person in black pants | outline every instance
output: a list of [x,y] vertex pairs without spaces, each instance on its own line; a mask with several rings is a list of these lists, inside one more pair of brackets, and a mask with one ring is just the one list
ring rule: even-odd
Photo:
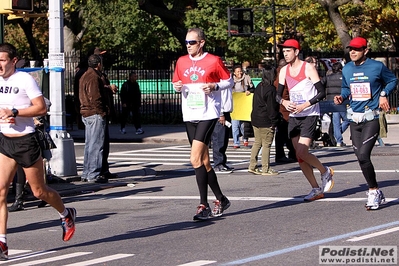
[[216,124],[211,138],[213,154],[213,158],[214,172],[222,174],[226,173],[230,173],[235,169],[226,165],[227,161],[226,151],[228,146],[229,138],[229,134],[231,126],[231,120],[230,113],[233,107],[232,96],[232,89],[227,89],[221,91],[222,104],[220,117]]
[[131,72],[127,81],[123,83],[120,94],[122,105],[121,128],[121,133],[126,135],[125,125],[130,112],[132,112],[133,120],[133,124],[136,129],[136,136],[144,133],[141,127],[141,115],[140,111],[141,103],[141,93],[139,85],[137,82],[137,73]]
[[[283,164],[295,162],[297,161],[294,147],[291,140],[288,135],[288,125],[289,113],[284,106],[280,104],[280,108],[279,110],[282,117],[279,122],[277,126],[277,133],[275,137],[275,150],[276,148],[275,162],[278,164]],[[285,59],[281,59],[278,66],[277,70],[278,76],[281,68],[287,64]],[[281,97],[285,100],[289,100],[288,88],[285,88]],[[288,150],[289,150],[287,159],[284,149],[285,144]],[[274,84],[277,89],[278,86],[278,80],[277,78]]]

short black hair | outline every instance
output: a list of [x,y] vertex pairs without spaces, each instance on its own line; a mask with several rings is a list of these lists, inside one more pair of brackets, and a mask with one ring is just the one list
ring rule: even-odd
[[17,52],[16,47],[9,43],[2,43],[4,44],[0,44],[0,52],[4,52],[8,54],[9,58],[12,59],[17,57]]
[[264,69],[262,71],[262,81],[264,84],[271,85],[273,84],[276,78],[276,74],[277,74],[276,68],[270,65],[266,65]]
[[94,68],[96,68],[100,62],[101,64],[102,62],[102,60],[100,56],[96,54],[93,54],[89,56],[88,61],[88,66]]

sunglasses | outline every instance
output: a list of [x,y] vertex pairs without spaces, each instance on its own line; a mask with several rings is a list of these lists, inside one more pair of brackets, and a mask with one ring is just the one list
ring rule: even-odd
[[349,47],[349,51],[353,51],[352,50],[357,52],[361,52],[365,50],[362,46],[362,48]]
[[200,41],[192,40],[185,40],[185,44],[188,45],[189,44],[190,45],[194,45],[198,43]]

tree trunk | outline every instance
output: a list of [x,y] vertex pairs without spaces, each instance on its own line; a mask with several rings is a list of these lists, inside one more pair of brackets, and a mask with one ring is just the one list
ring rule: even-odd
[[33,36],[33,32],[32,28],[33,24],[33,18],[28,19],[30,20],[25,21],[22,19],[18,19],[18,23],[24,32],[28,42],[31,52],[33,59],[38,61],[40,65],[41,63],[42,65],[43,58],[39,51],[37,47],[36,42]]
[[337,34],[341,42],[343,49],[345,50],[351,39],[351,37],[349,34],[349,30],[347,26],[343,20],[341,15],[339,12],[338,7],[330,7],[326,10],[331,20],[332,21],[337,32]]
[[64,52],[69,52],[73,51],[76,37],[74,33],[73,33],[71,29],[66,26],[65,25],[63,29],[64,37]]

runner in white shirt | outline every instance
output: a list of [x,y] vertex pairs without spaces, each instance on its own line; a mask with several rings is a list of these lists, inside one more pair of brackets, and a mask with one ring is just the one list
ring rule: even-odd
[[65,208],[60,195],[54,190],[50,188],[44,183],[43,162],[40,147],[36,135],[33,121],[33,117],[45,115],[47,111],[44,99],[35,81],[29,74],[16,71],[15,65],[17,61],[16,48],[10,44],[5,43],[0,45],[0,126],[1,130],[0,137],[0,259],[4,260],[8,259],[8,250],[6,234],[7,230],[7,197],[9,186],[17,170],[17,165],[22,166],[35,198],[36,197],[47,202],[59,212],[61,218],[63,231],[63,240],[67,241],[71,239],[75,231],[75,226],[76,210],[73,208]]

